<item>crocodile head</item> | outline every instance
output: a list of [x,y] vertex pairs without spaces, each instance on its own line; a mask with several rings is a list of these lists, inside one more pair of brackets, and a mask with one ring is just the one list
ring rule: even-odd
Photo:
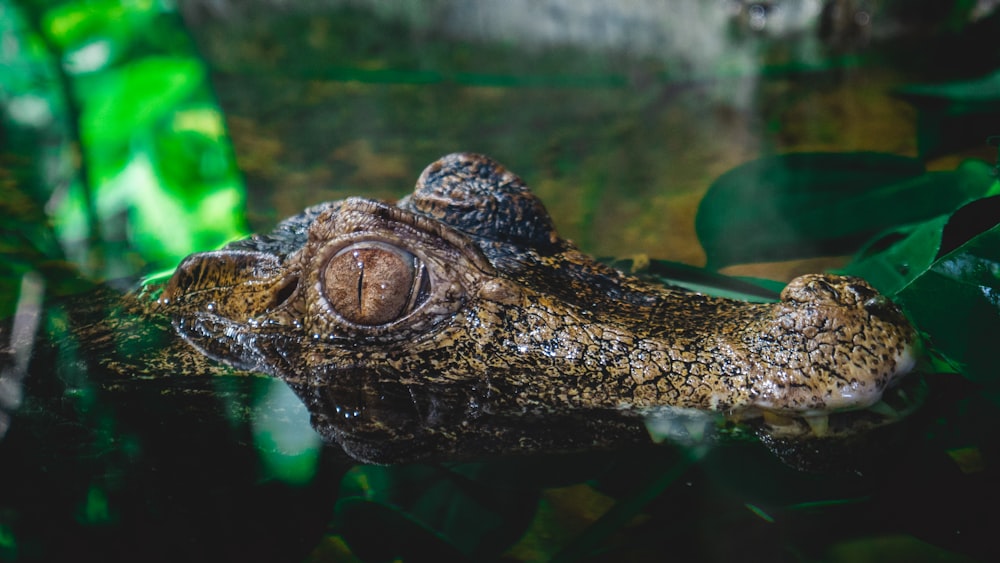
[[312,408],[315,425],[341,444],[348,440],[407,442],[410,450],[468,441],[482,444],[495,437],[497,451],[532,441],[528,427],[562,428],[565,446],[619,441],[642,426],[639,417],[701,412],[751,420],[762,414],[818,420],[831,413],[861,409],[877,404],[883,392],[913,367],[914,330],[897,307],[861,279],[826,275],[803,276],[791,282],[776,303],[752,303],[711,297],[647,283],[595,261],[558,236],[544,207],[519,178],[485,156],[455,153],[432,164],[422,173],[414,193],[395,204],[360,198],[323,203],[281,223],[274,232],[187,257],[164,288],[158,301],[185,339],[208,356],[239,368],[269,374],[287,381]]

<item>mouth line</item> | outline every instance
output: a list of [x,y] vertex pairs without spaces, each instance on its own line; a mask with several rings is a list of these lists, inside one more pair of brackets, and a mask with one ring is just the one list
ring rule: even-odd
[[913,414],[924,402],[928,391],[926,382],[920,373],[911,373],[883,392],[879,400],[863,408],[824,412],[792,413],[761,409],[724,415],[726,420],[736,423],[751,423],[772,437],[780,439],[804,439],[833,438],[856,434],[899,422]]
[[911,373],[893,386],[885,390],[879,400],[867,406],[849,410],[816,411],[795,413],[777,411],[755,407],[728,412],[681,408],[666,408],[642,413],[646,428],[655,443],[667,440],[694,445],[755,434],[776,440],[799,441],[846,438],[899,422],[913,414],[925,401],[928,391],[926,382],[920,373]]

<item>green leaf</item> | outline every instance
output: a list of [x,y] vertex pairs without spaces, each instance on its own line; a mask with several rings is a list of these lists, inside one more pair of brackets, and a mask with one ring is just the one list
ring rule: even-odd
[[162,266],[171,263],[176,264],[186,255],[198,250],[217,248],[228,242],[246,236],[247,232],[243,215],[243,186],[235,182],[229,185],[221,184],[213,186],[211,190],[204,190],[196,205],[185,208],[182,202],[170,196],[169,190],[163,190],[148,184],[145,190],[136,194],[130,220],[132,242],[146,260]]
[[221,124],[214,127],[206,125],[206,129],[181,126],[191,114],[201,114],[204,121],[221,123],[222,115],[213,108],[203,108],[197,111],[189,110],[176,112],[171,126],[158,130],[152,141],[152,156],[160,179],[165,189],[170,190],[172,196],[189,208],[197,206],[210,187],[217,184],[233,183],[239,180],[238,171],[228,141],[214,130],[221,129]]
[[[380,559],[397,558],[420,560],[439,560],[442,553],[458,553],[474,559],[494,558],[521,536],[532,518],[538,503],[538,490],[530,487],[513,489],[487,478],[478,479],[473,466],[488,468],[488,464],[470,464],[463,467],[465,474],[443,468],[417,465],[393,467],[359,466],[348,472],[342,482],[341,498],[336,505],[338,530],[356,553]],[[393,529],[392,537],[371,531]]]
[[135,50],[161,39],[169,33],[167,26],[158,26],[156,21],[164,16],[163,8],[154,2],[119,2],[115,0],[86,0],[84,1],[58,3],[41,14],[40,28],[51,44],[59,50],[62,57],[63,67],[70,76],[87,74],[107,68],[126,58]]
[[1000,223],[938,259],[926,272],[896,294],[895,298],[921,330],[929,336],[933,349],[942,355],[968,378],[981,383],[988,383],[995,389],[1000,385],[996,365],[995,351],[1000,328]]
[[881,231],[897,226],[924,220],[951,211],[964,202],[984,194],[993,180],[991,167],[981,162],[969,161],[954,171],[924,173],[922,165],[914,159],[879,153],[850,153],[846,154],[803,153],[765,158],[742,165],[721,176],[709,189],[698,210],[695,227],[707,254],[709,268],[716,269],[732,264],[796,259],[852,253],[862,241]]
[[[994,110],[1000,109],[1000,69],[986,76],[974,79],[935,84],[919,84],[906,86],[899,89],[899,93],[907,96],[931,98],[946,100],[956,105],[952,107],[952,112],[976,108],[976,104],[985,104],[982,108]],[[964,104],[960,106],[956,104]]]
[[1000,180],[996,180],[991,186],[987,193],[988,196],[1000,195]]
[[869,246],[876,245],[885,238],[904,237],[879,252],[869,254],[867,248],[858,254],[854,260],[839,271],[839,273],[858,276],[865,279],[881,292],[887,295],[893,295],[911,281],[928,269],[936,258],[940,247],[942,233],[950,217],[943,215],[919,224],[906,226],[891,230],[878,237],[879,240]]
[[[902,227],[888,231],[867,244],[865,248],[856,255],[853,261],[841,269],[839,273],[863,277],[886,295],[893,295],[927,271],[937,259],[993,227],[1000,219],[1000,197],[993,196],[979,199],[965,205],[949,215],[942,215],[922,223]],[[887,239],[897,239],[887,244]],[[877,252],[872,248],[881,248]]]
[[122,19],[135,12],[134,8],[112,0],[88,1],[69,2],[53,7],[45,12],[42,21],[42,30],[61,49],[69,49],[95,37],[107,36],[113,27],[130,27],[122,24]]
[[878,252],[864,252],[840,272],[864,277],[881,291],[893,297],[905,310],[921,331],[928,336],[932,355],[943,362],[939,369],[958,372],[973,380],[990,383],[1000,389],[990,350],[1000,330],[1000,195],[974,201],[947,215],[898,230],[908,235]]
[[204,82],[204,69],[198,61],[189,57],[172,57],[165,56],[144,58],[119,68],[98,73],[80,80],[80,93],[86,100],[80,120],[81,135],[86,146],[99,145],[103,143],[124,143],[131,139],[136,132],[149,128],[153,123],[171,114],[181,102],[189,98]]

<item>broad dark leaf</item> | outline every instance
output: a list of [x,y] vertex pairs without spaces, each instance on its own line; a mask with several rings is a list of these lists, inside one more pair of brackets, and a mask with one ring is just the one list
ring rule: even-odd
[[[345,476],[342,486],[341,499],[337,504],[338,528],[353,549],[359,553],[377,553],[379,557],[400,557],[417,560],[438,560],[442,553],[460,554],[478,559],[497,556],[523,533],[535,512],[538,500],[538,488],[509,487],[510,483],[499,482],[489,479],[478,479],[444,468],[419,465],[397,467],[358,466]],[[371,530],[394,530],[394,538],[387,538],[382,534],[371,534]]]
[[[960,247],[972,239],[994,228],[1000,221],[1000,195],[973,201],[949,215],[942,215],[921,223],[907,226],[883,234],[855,256],[855,260],[841,269],[839,273],[863,277],[885,294],[893,295],[924,274],[941,258]],[[876,253],[871,251],[871,247],[882,245],[883,239],[898,238]]]
[[972,109],[972,104],[987,104],[981,107],[997,110],[1000,105],[1000,69],[986,76],[974,79],[935,84],[915,84],[904,87],[899,90],[900,94],[909,96],[943,100],[955,105],[952,111],[956,112],[963,108]]
[[920,329],[929,336],[934,350],[941,354],[959,371],[968,378],[996,389],[1000,381],[997,374],[995,354],[997,339],[1000,334],[1000,223],[968,241],[938,260],[924,273],[908,284],[895,297]]
[[[893,295],[928,269],[938,255],[943,230],[950,216],[943,215],[924,222],[894,229],[879,236],[875,242],[856,256],[854,260],[838,272],[862,277],[886,295]],[[874,245],[881,245],[885,240],[892,238],[898,239],[879,252],[870,252],[869,248]]]
[[724,174],[710,188],[697,211],[696,230],[707,254],[709,268],[716,269],[730,264],[785,260],[850,253],[864,240],[888,228],[923,220],[951,211],[963,202],[985,194],[992,180],[991,167],[971,160],[954,171],[925,173],[917,160],[881,153],[850,153],[842,154],[804,153],[765,158],[745,164]]

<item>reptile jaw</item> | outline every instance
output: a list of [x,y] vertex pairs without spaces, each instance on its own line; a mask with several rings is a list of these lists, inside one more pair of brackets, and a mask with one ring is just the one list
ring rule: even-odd
[[848,410],[796,412],[780,411],[757,407],[753,407],[725,412],[681,407],[660,407],[641,410],[646,428],[654,442],[670,441],[690,445],[703,444],[715,439],[752,432],[765,435],[770,439],[796,441],[827,438],[840,438],[854,435],[902,421],[919,408],[927,395],[927,384],[919,374],[912,374],[885,390],[874,402]]
[[727,416],[726,419],[739,423],[756,418],[760,418],[760,431],[776,439],[798,440],[841,436],[847,434],[856,434],[879,427],[896,423],[906,418],[919,408],[927,394],[926,381],[918,374],[913,374],[883,392],[878,400],[861,408],[822,413],[800,414],[793,414],[762,409],[754,416],[750,413],[742,413],[737,416]]

